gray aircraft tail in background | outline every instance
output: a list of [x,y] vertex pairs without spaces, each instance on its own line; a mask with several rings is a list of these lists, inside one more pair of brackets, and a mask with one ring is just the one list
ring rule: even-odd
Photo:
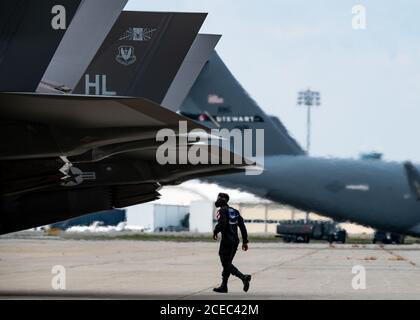
[[217,53],[214,50],[207,63],[206,63],[179,111],[181,114],[199,122],[211,128],[226,128],[230,130],[237,128],[242,130],[245,129],[265,129],[265,155],[285,154],[294,155],[301,155],[305,153],[283,126],[278,119],[273,121],[272,117],[269,117],[246,92],[230,72]]

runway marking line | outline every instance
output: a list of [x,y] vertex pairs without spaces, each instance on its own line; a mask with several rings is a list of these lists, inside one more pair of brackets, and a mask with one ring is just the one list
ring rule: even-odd
[[402,256],[397,254],[390,250],[388,250],[384,247],[381,247],[382,251],[383,250],[392,256],[392,257],[388,259],[391,261],[403,261],[408,263],[415,268],[419,268],[416,263]]

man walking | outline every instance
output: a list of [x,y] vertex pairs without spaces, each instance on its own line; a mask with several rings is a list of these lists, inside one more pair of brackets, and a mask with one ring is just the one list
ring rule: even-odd
[[248,250],[248,240],[247,231],[243,219],[238,210],[235,209],[228,206],[229,199],[229,195],[223,193],[219,193],[215,206],[219,209],[217,213],[217,218],[218,222],[214,230],[213,239],[218,240],[218,234],[221,233],[222,237],[220,244],[219,254],[223,269],[221,286],[213,289],[215,292],[222,293],[227,293],[228,291],[227,283],[230,275],[236,276],[243,281],[243,289],[246,293],[249,289],[251,279],[251,275],[243,275],[232,263],[234,257],[238,248],[239,243],[238,230],[238,226],[241,232],[243,243],[242,248],[243,252]]

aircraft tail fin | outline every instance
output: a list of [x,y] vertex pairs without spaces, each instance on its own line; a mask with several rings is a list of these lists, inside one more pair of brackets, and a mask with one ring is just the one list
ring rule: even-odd
[[96,0],[90,0],[88,1],[83,1],[67,30],[50,63],[43,77],[37,92],[42,93],[70,93],[75,87],[91,62],[96,53],[121,13],[128,0],[114,0],[110,1]]
[[287,154],[288,155],[301,155],[305,153],[302,149],[287,131],[278,118],[274,118],[267,115],[249,95],[231,73],[218,54],[214,51],[209,60],[205,65],[179,111],[183,115],[200,122],[209,127],[217,127],[221,129],[225,128],[231,130],[237,128],[242,130],[247,129],[264,129],[265,142],[264,149],[265,155]]
[[57,5],[57,1],[53,0],[38,1],[18,0],[2,0],[0,4],[0,91],[7,92],[34,92],[37,88],[52,58],[66,31],[67,26],[73,18],[79,7],[81,0],[66,0]]
[[221,35],[209,34],[198,34],[188,53],[183,62],[162,103],[163,106],[174,111],[179,110],[182,104],[195,82],[204,66],[210,57],[221,37]]
[[204,13],[139,12],[138,12],[123,11],[108,35],[73,92],[77,94],[111,95],[124,96],[143,97],[160,104],[163,100],[166,94],[206,17]]

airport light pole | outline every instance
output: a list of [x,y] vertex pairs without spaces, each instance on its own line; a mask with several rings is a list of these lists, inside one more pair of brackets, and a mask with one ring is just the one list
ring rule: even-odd
[[298,100],[297,104],[300,106],[306,106],[307,108],[307,132],[306,151],[309,156],[311,144],[311,108],[314,106],[320,106],[321,104],[321,100],[320,93],[315,91],[310,91],[312,90],[308,89],[305,91],[300,91],[298,94]]
[[[305,91],[300,91],[298,94],[298,100],[297,104],[300,106],[306,106],[307,108],[307,133],[306,150],[308,156],[310,154],[311,140],[311,110],[313,106],[320,106],[321,102],[320,93],[315,91],[310,91],[312,90],[308,89]],[[305,219],[307,223],[310,219],[310,213],[306,211],[306,217]]]

